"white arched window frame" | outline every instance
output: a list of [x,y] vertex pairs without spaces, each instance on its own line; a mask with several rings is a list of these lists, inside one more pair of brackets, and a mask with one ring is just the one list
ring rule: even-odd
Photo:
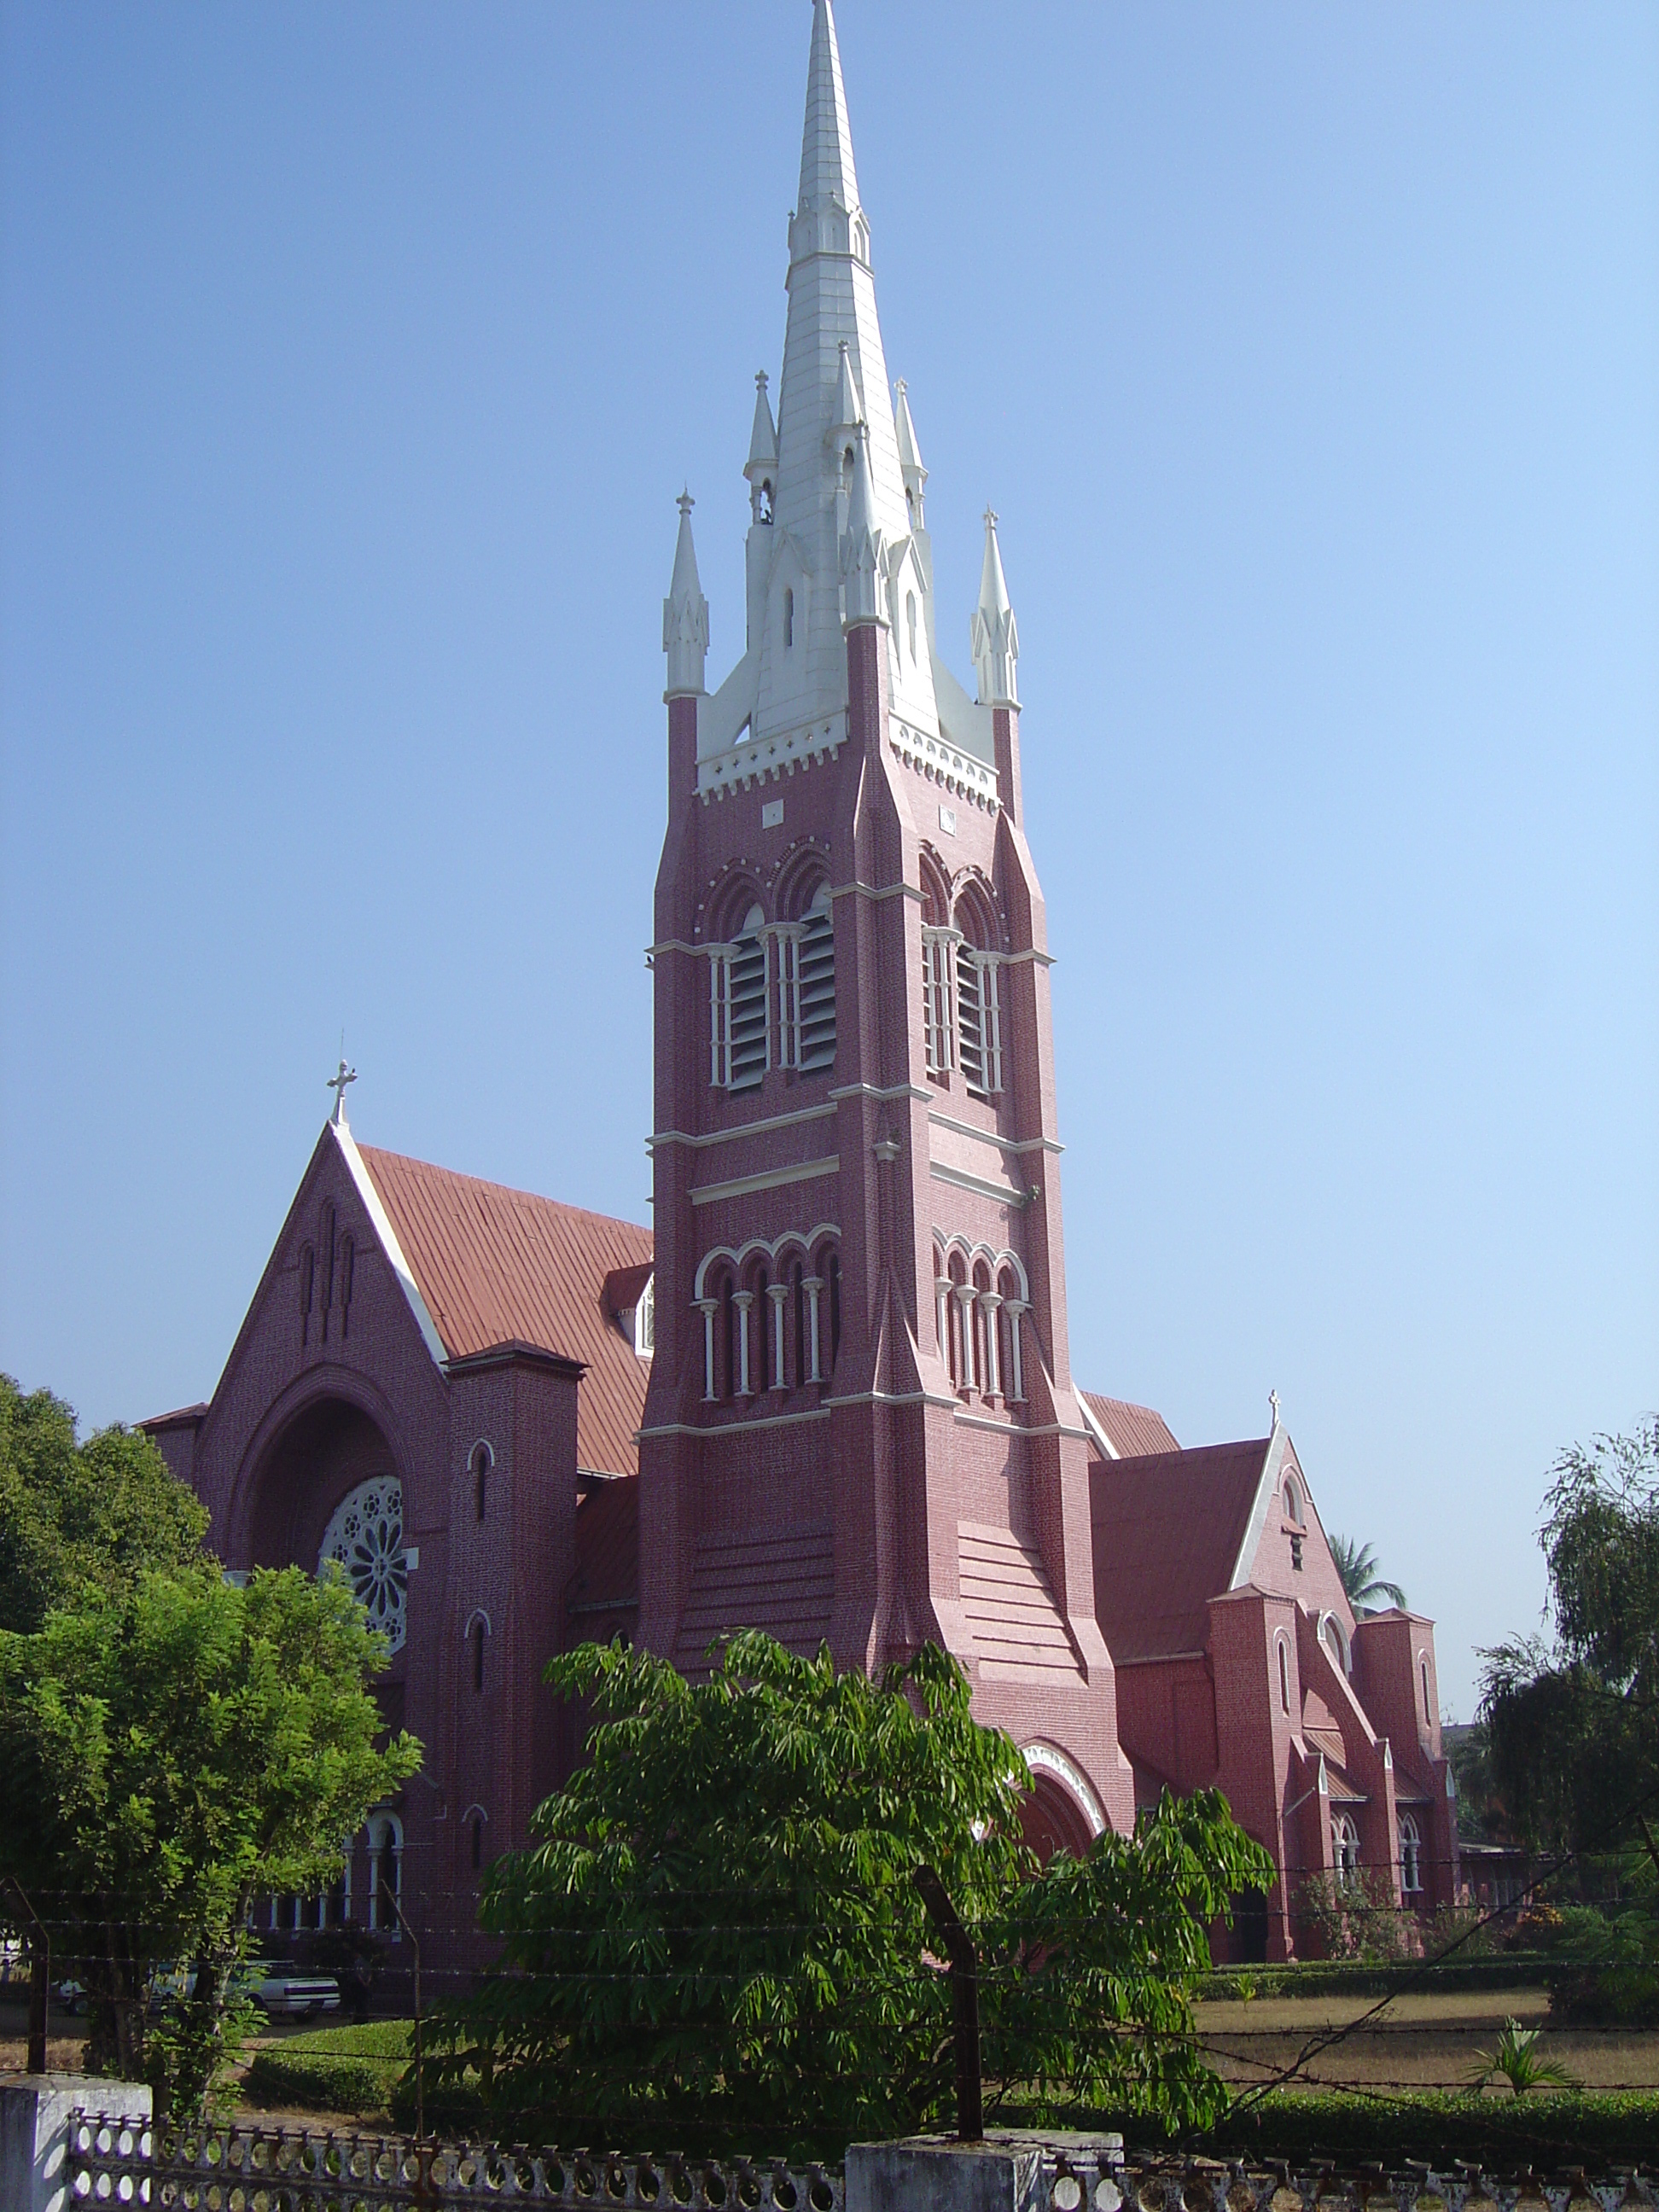
[[1423,1702],[1423,1711],[1425,1723],[1432,1723],[1434,1717],[1431,1690],[1429,1663],[1426,1650],[1419,1653],[1419,1668]]
[[1289,1670],[1288,1638],[1281,1632],[1275,1638],[1281,1711],[1288,1717],[1291,1711]]
[[1400,1822],[1400,1847],[1402,1893],[1408,1895],[1421,1893],[1423,1887],[1421,1874],[1421,1839],[1415,1820],[1410,1814],[1402,1814]]
[[392,1942],[401,1941],[401,1924],[386,1895],[401,1905],[404,1832],[400,1818],[395,1813],[383,1812],[372,1816],[368,1825],[368,1925],[371,1931],[386,1932]]
[[735,941],[709,947],[711,1006],[711,1085],[734,1091],[758,1087],[773,1062],[769,935],[759,904],[750,904]]
[[1285,1516],[1287,1520],[1299,1527],[1303,1522],[1303,1514],[1298,1490],[1293,1480],[1287,1478],[1285,1483],[1283,1498]]
[[1334,1613],[1327,1612],[1322,1618],[1319,1632],[1327,1649],[1345,1676],[1352,1674],[1352,1657],[1349,1642],[1340,1621]]
[[1346,1813],[1334,1814],[1332,1822],[1334,1868],[1338,1884],[1345,1889],[1357,1880],[1360,1864],[1358,1833],[1353,1820]]
[[[753,1394],[761,1360],[756,1332],[761,1326],[774,1330],[774,1381],[779,1387],[818,1385],[828,1380],[836,1350],[839,1228],[834,1222],[819,1222],[808,1231],[787,1231],[772,1241],[753,1237],[738,1247],[718,1246],[702,1255],[694,1275],[692,1306],[703,1318],[704,1402]],[[757,1292],[750,1287],[733,1288],[730,1373],[723,1374],[720,1333],[723,1317],[722,1280],[742,1284],[753,1266],[763,1266],[781,1297],[775,1301],[769,1296],[761,1312],[756,1314]],[[793,1267],[799,1261],[804,1269],[799,1290],[804,1333],[795,1338],[793,1368],[787,1364],[787,1340],[791,1334],[784,1312],[794,1289]]]

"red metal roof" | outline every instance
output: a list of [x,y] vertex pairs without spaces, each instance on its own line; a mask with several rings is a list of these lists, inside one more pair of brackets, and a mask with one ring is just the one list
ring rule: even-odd
[[1096,1614],[1115,1662],[1206,1649],[1208,1637],[1207,1601],[1226,1593],[1250,1517],[1270,1439],[1261,1439],[1090,1463]]
[[649,1267],[653,1244],[650,1230],[365,1146],[358,1147],[450,1359],[463,1358],[514,1340],[586,1364],[578,1398],[578,1465],[595,1471],[623,1475],[637,1470],[636,1433],[650,1370],[606,1313],[605,1279],[618,1270]]
[[1178,1451],[1178,1442],[1162,1416],[1152,1408],[1085,1391],[1082,1395],[1121,1458]]

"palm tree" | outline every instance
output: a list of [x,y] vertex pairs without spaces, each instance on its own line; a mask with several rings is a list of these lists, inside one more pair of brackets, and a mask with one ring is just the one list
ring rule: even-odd
[[1400,1585],[1382,1577],[1370,1546],[1334,1534],[1328,1540],[1347,1599],[1356,1613],[1372,1607],[1374,1600],[1384,1600],[1404,1611],[1407,1607],[1405,1595]]

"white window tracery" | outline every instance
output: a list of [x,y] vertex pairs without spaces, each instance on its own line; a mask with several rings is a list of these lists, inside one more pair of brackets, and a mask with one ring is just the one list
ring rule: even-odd
[[1333,1839],[1334,1869],[1339,1887],[1346,1888],[1357,1881],[1360,1863],[1358,1833],[1352,1819],[1346,1814],[1337,1814],[1333,1818]]
[[317,1566],[319,1577],[331,1562],[337,1567],[368,1614],[370,1625],[384,1635],[392,1653],[400,1650],[405,1638],[407,1566],[403,1530],[402,1486],[394,1475],[377,1476],[356,1486],[338,1505],[324,1534]]

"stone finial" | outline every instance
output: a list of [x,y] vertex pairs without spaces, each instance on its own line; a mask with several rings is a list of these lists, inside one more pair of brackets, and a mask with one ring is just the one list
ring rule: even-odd
[[666,697],[702,696],[705,690],[705,662],[708,644],[708,607],[700,586],[690,522],[693,501],[688,490],[683,491],[678,502],[680,518],[670,596],[664,601],[663,643],[667,659]]
[[1017,626],[1006,589],[996,531],[998,517],[988,507],[984,516],[986,535],[980,598],[971,624],[971,649],[977,673],[979,704],[990,707],[1018,708],[1017,676],[1018,646]]

